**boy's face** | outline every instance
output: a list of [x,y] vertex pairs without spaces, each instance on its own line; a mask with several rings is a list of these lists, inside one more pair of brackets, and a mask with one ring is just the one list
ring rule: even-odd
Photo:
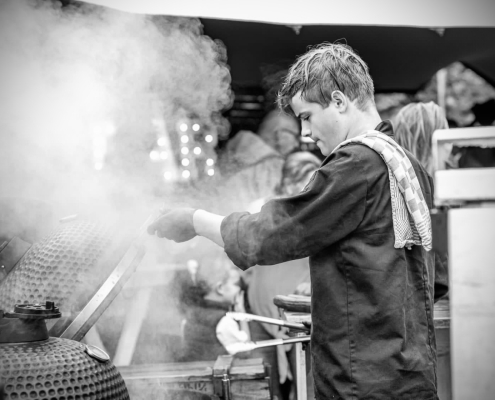
[[291,107],[296,117],[300,118],[302,126],[301,135],[308,137],[314,140],[316,144],[320,149],[323,155],[328,156],[341,142],[345,140],[347,133],[346,122],[341,113],[336,108],[333,100],[325,109],[321,104],[304,101],[299,92],[292,98]]

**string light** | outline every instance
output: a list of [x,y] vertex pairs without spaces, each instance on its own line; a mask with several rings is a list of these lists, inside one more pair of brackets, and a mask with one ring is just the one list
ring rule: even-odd
[[153,150],[150,152],[150,156],[151,160],[155,160],[154,161],[159,159],[159,152],[155,150]]
[[192,127],[193,131],[195,131],[196,132],[200,130],[200,125],[196,123],[195,124],[194,123]]
[[96,162],[94,166],[95,170],[102,170],[103,166],[103,163],[99,162]]
[[193,151],[194,153],[194,154],[198,155],[201,154],[201,148],[199,147],[195,147]]
[[183,170],[182,173],[182,177],[186,179],[190,177],[190,171],[188,170]]
[[170,180],[172,177],[172,173],[170,171],[166,171],[165,173],[164,171],[164,179],[166,180]]
[[162,137],[160,137],[159,139],[158,137],[157,144],[160,146],[165,146],[167,142],[166,138]]
[[214,174],[214,169],[209,169],[208,168],[207,173],[209,176],[213,176]]
[[189,153],[189,149],[186,147],[182,147],[181,152],[183,155],[187,155]]
[[160,151],[160,158],[163,160],[167,159],[168,155],[166,151],[162,151],[161,153]]
[[212,135],[209,135],[209,134],[205,136],[205,141],[209,143],[213,141],[213,139]]
[[189,137],[186,135],[182,135],[181,138],[181,142],[184,143],[188,143],[189,141]]
[[183,158],[181,162],[184,167],[187,167],[190,163],[189,159],[185,158]]
[[179,128],[182,132],[186,132],[188,128],[187,124],[183,123],[182,123]]
[[214,160],[210,158],[211,159],[207,159],[206,161],[206,163],[208,166],[212,166],[214,164]]

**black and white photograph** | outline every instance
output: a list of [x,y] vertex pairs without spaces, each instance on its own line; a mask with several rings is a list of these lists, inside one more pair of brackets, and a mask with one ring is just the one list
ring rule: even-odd
[[338,1],[334,0],[0,0],[0,400],[495,400],[495,252],[495,140],[495,0]]

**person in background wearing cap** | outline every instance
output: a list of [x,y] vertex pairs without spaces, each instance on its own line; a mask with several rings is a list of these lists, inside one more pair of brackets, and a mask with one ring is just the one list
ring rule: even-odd
[[181,208],[169,211],[150,225],[149,232],[179,242],[201,235],[222,246],[231,260],[241,269],[309,257],[311,280],[311,313],[312,319],[311,350],[316,399],[405,400],[437,400],[436,373],[436,350],[433,320],[433,290],[434,258],[431,249],[431,223],[428,210],[432,207],[433,184],[429,175],[413,155],[399,146],[393,139],[393,128],[390,121],[381,121],[375,105],[373,83],[366,64],[349,46],[341,44],[323,44],[313,48],[297,59],[287,75],[278,97],[280,107],[298,117],[302,123],[302,135],[312,138],[326,158],[305,189],[295,196],[271,200],[262,207],[259,213],[236,212],[225,217],[200,210]]

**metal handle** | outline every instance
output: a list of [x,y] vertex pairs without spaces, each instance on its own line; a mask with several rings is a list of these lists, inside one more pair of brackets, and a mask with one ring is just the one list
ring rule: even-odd
[[286,327],[292,329],[304,331],[310,330],[304,325],[299,323],[295,323],[289,322],[282,320],[245,313],[239,312],[227,312],[227,316],[229,316],[237,321],[256,321],[264,323]]
[[230,346],[230,350],[235,353],[251,351],[258,348],[290,344],[294,343],[309,342],[311,338],[308,334],[303,336],[299,336],[290,338],[282,339],[276,339],[260,341],[255,342],[237,343]]

